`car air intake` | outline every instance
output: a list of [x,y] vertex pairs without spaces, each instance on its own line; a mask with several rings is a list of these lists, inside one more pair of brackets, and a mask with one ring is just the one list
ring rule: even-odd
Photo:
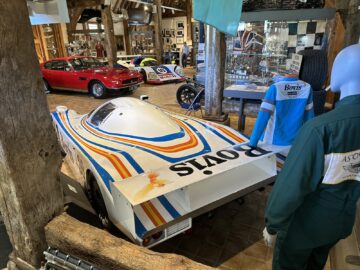
[[167,237],[169,237],[173,235],[178,233],[179,232],[185,230],[183,229],[191,228],[191,220],[190,218],[175,224],[166,229]]
[[138,82],[138,79],[136,78],[132,78],[132,79],[125,80],[124,79],[123,84],[129,84]]

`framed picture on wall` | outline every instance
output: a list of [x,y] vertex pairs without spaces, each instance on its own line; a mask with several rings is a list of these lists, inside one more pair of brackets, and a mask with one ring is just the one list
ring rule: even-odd
[[171,37],[175,37],[175,29],[170,29]]
[[177,30],[176,32],[176,36],[179,37],[183,37],[184,35],[184,31],[182,30]]
[[171,37],[171,33],[170,29],[165,29],[165,37]]
[[184,22],[182,21],[177,21],[176,23],[177,29],[184,29]]

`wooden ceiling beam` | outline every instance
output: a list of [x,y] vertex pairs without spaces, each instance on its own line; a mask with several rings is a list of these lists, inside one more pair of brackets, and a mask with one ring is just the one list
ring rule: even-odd
[[78,8],[86,8],[99,5],[101,4],[102,0],[67,0],[67,5],[69,9]]
[[120,9],[125,9],[125,6],[127,2],[127,0],[123,0],[120,5]]

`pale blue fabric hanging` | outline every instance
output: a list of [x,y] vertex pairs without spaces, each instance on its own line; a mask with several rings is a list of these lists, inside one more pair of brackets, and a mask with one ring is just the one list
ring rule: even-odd
[[210,25],[214,27],[221,32],[234,36],[237,34],[237,30],[239,25],[242,7],[243,0],[193,0],[193,15],[194,19]]

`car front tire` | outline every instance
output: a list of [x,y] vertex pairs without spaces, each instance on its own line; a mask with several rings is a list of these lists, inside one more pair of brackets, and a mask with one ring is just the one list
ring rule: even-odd
[[100,82],[98,81],[94,81],[96,82],[92,82],[90,86],[90,91],[92,95],[96,98],[101,99],[106,98],[107,94],[107,90],[105,86]]
[[176,95],[177,102],[178,102],[180,106],[184,106],[186,104],[191,105],[198,93],[198,92],[195,87],[191,84],[184,84],[178,88]]

